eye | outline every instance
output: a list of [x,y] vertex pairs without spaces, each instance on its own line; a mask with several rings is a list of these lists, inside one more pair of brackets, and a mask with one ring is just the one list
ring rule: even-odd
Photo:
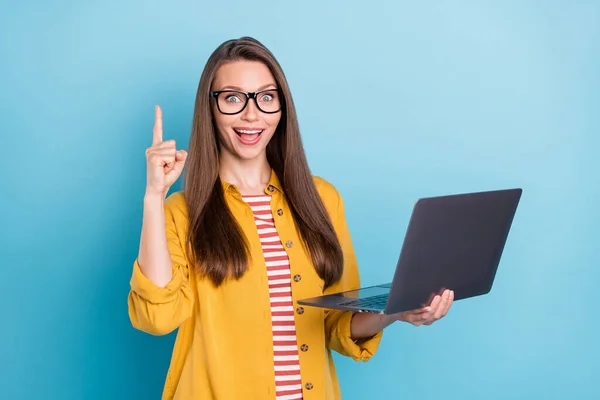
[[230,94],[225,97],[225,100],[228,102],[235,103],[240,102],[242,101],[238,95],[236,95]]
[[276,100],[275,92],[266,92],[261,95],[259,101],[264,102],[271,102],[275,100]]

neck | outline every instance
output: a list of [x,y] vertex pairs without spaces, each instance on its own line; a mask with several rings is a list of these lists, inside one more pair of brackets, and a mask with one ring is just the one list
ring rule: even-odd
[[265,156],[250,160],[241,160],[233,157],[225,152],[223,152],[220,159],[219,174],[222,180],[236,186],[243,195],[251,195],[264,194],[264,189],[267,186],[271,176],[271,168]]

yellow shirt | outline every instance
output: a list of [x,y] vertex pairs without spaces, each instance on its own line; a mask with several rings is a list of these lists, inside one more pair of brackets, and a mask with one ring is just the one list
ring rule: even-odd
[[[188,223],[186,205],[181,191],[170,195],[165,202],[166,233],[173,266],[173,277],[170,283],[161,289],[143,275],[135,259],[128,302],[129,317],[135,328],[154,335],[165,335],[179,328],[164,388],[162,399],[226,400],[275,399],[275,387],[271,317],[266,268],[256,225],[250,208],[234,185],[223,182],[226,202],[249,241],[253,263],[240,280],[229,280],[217,289],[209,280],[196,274],[186,255],[185,245]],[[303,314],[295,313],[296,331],[304,400],[337,400],[341,397],[331,350],[359,361],[367,361],[377,350],[383,332],[368,339],[355,342],[350,337],[352,312],[328,310],[305,306]],[[282,244],[291,241],[291,247],[284,247],[289,257],[292,280],[292,299],[296,310],[298,300],[323,294],[360,288],[360,282],[356,259],[345,217],[342,198],[332,184],[317,176],[313,179],[332,220],[344,253],[344,274],[339,282],[323,291],[323,282],[314,269],[310,256],[304,250],[287,202],[276,175],[272,173],[270,181],[264,192],[272,196],[271,207]]]

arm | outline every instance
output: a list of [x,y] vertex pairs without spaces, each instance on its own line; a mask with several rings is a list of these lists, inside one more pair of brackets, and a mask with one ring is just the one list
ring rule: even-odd
[[[351,311],[327,310],[325,318],[325,334],[328,348],[334,350],[343,355],[351,357],[356,360],[366,361],[374,355],[380,343],[383,327],[388,323],[382,319],[379,324],[373,324],[366,314],[357,314]],[[333,213],[332,220],[340,241],[344,255],[344,272],[340,281],[325,290],[324,294],[357,289],[360,288],[360,280],[356,258],[349,230],[346,221],[343,201],[340,195],[335,191],[337,198],[337,206]]]
[[354,340],[359,340],[372,337],[398,319],[393,316],[385,315],[355,313],[351,322],[351,338]]
[[164,287],[172,278],[172,262],[170,257],[165,228],[165,220],[164,197],[160,195],[146,195],[144,198],[144,203],[142,229],[139,252],[138,256],[139,266],[142,272],[152,283],[158,287]]
[[143,223],[139,254],[134,263],[128,299],[128,308],[130,320],[135,328],[154,335],[162,335],[170,333],[174,330],[191,315],[193,308],[193,294],[188,280],[189,276],[188,264],[178,237],[174,215],[177,208],[182,206],[183,201],[179,201],[179,194],[175,194],[166,200],[152,197],[145,198]]

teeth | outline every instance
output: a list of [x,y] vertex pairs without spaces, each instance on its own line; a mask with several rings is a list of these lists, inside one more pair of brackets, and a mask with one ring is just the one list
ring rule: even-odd
[[236,130],[237,132],[247,134],[258,134],[262,132],[262,130]]

